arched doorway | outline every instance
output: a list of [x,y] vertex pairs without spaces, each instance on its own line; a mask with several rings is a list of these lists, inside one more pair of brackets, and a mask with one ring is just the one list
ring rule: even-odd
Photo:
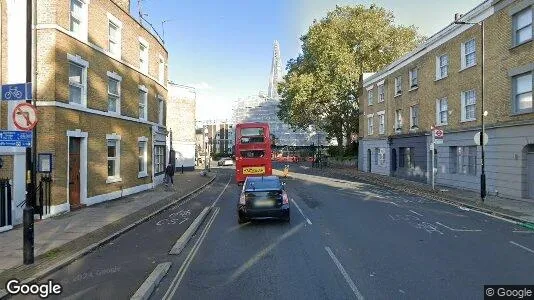
[[526,164],[526,171],[525,173],[527,177],[527,182],[526,180],[527,188],[527,197],[531,199],[534,199],[534,184],[532,184],[534,181],[534,144],[531,144],[526,146],[526,157],[527,155]]
[[367,152],[367,160],[368,172],[371,172],[372,155],[371,149],[368,149]]
[[392,173],[395,173],[397,170],[397,152],[395,148],[392,149],[391,160],[391,167]]

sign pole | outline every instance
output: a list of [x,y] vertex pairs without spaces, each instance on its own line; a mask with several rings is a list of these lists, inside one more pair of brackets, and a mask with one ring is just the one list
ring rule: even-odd
[[[35,144],[35,129],[33,129],[33,138],[34,138],[32,147],[27,147],[26,150],[26,203],[23,212],[23,264],[28,265],[34,263],[34,216],[35,194],[34,190],[35,176],[35,170],[32,163],[32,151]],[[31,82],[32,78],[31,69],[32,71],[32,0],[27,0],[26,3],[27,14],[26,19],[26,82]],[[26,100],[26,102],[31,104],[32,100]]]
[[431,179],[432,177],[432,188],[434,191],[435,187],[435,170],[434,172],[435,166],[435,129],[433,129],[432,132],[431,137],[432,135],[431,144],[431,153],[432,151],[431,160],[432,160],[431,164],[432,168],[431,170],[432,174]]

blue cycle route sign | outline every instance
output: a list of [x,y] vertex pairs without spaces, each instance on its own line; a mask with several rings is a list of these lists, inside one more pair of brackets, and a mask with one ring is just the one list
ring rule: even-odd
[[31,147],[32,143],[32,131],[0,131],[0,146],[15,147]]
[[1,90],[1,99],[10,101],[31,100],[32,98],[32,88],[31,83],[20,83],[16,84],[10,84],[2,85]]

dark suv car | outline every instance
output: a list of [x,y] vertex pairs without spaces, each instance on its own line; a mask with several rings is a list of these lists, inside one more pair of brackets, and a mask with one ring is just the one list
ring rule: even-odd
[[247,177],[244,183],[238,204],[238,223],[244,223],[252,219],[281,219],[288,222],[290,221],[290,208],[289,199],[285,189],[285,184],[276,176],[262,176],[260,177]]

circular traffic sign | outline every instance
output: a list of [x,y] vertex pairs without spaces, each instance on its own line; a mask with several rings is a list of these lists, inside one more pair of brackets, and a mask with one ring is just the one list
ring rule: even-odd
[[20,103],[14,108],[13,112],[12,117],[15,127],[21,130],[28,131],[34,128],[38,121],[37,115],[37,111],[35,107],[29,103]]
[[443,130],[439,129],[436,129],[435,132],[435,137],[438,138],[442,138],[444,133]]
[[[481,146],[480,139],[481,132],[477,132],[474,137],[474,141],[476,145]],[[488,143],[489,138],[487,133],[485,132],[484,131],[483,140],[483,144],[485,145],[489,144]]]

